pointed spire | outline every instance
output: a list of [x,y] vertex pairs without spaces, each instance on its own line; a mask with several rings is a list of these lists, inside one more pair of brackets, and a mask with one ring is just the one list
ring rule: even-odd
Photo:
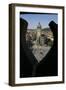
[[41,26],[40,21],[37,26],[37,28],[41,29]]

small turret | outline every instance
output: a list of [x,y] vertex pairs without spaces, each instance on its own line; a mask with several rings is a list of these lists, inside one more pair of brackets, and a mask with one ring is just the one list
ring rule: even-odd
[[40,23],[39,21],[37,28],[37,29],[41,29],[42,28]]

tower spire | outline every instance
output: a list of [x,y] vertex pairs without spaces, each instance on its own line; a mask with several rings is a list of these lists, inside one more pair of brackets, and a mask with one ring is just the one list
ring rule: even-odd
[[37,28],[41,29],[41,25],[39,21]]

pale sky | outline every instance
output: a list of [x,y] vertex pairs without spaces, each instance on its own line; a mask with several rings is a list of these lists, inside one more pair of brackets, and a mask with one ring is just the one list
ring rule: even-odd
[[49,27],[49,25],[48,27],[49,22],[53,20],[54,22],[58,24],[58,15],[56,14],[41,14],[31,13],[33,14],[29,13],[25,13],[24,15],[24,13],[22,14],[21,12],[20,17],[21,18],[25,19],[28,23],[28,29],[36,29],[39,22],[41,23],[42,28]]

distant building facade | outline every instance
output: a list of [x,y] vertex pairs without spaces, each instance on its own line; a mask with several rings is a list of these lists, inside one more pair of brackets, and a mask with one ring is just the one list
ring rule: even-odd
[[28,41],[32,43],[30,44],[38,45],[42,46],[48,44],[48,41],[51,42],[49,41],[53,42],[53,35],[50,29],[48,28],[46,28],[42,29],[42,27],[40,23],[41,22],[39,22],[36,29],[31,29],[27,30],[26,36],[26,40],[28,43]]

